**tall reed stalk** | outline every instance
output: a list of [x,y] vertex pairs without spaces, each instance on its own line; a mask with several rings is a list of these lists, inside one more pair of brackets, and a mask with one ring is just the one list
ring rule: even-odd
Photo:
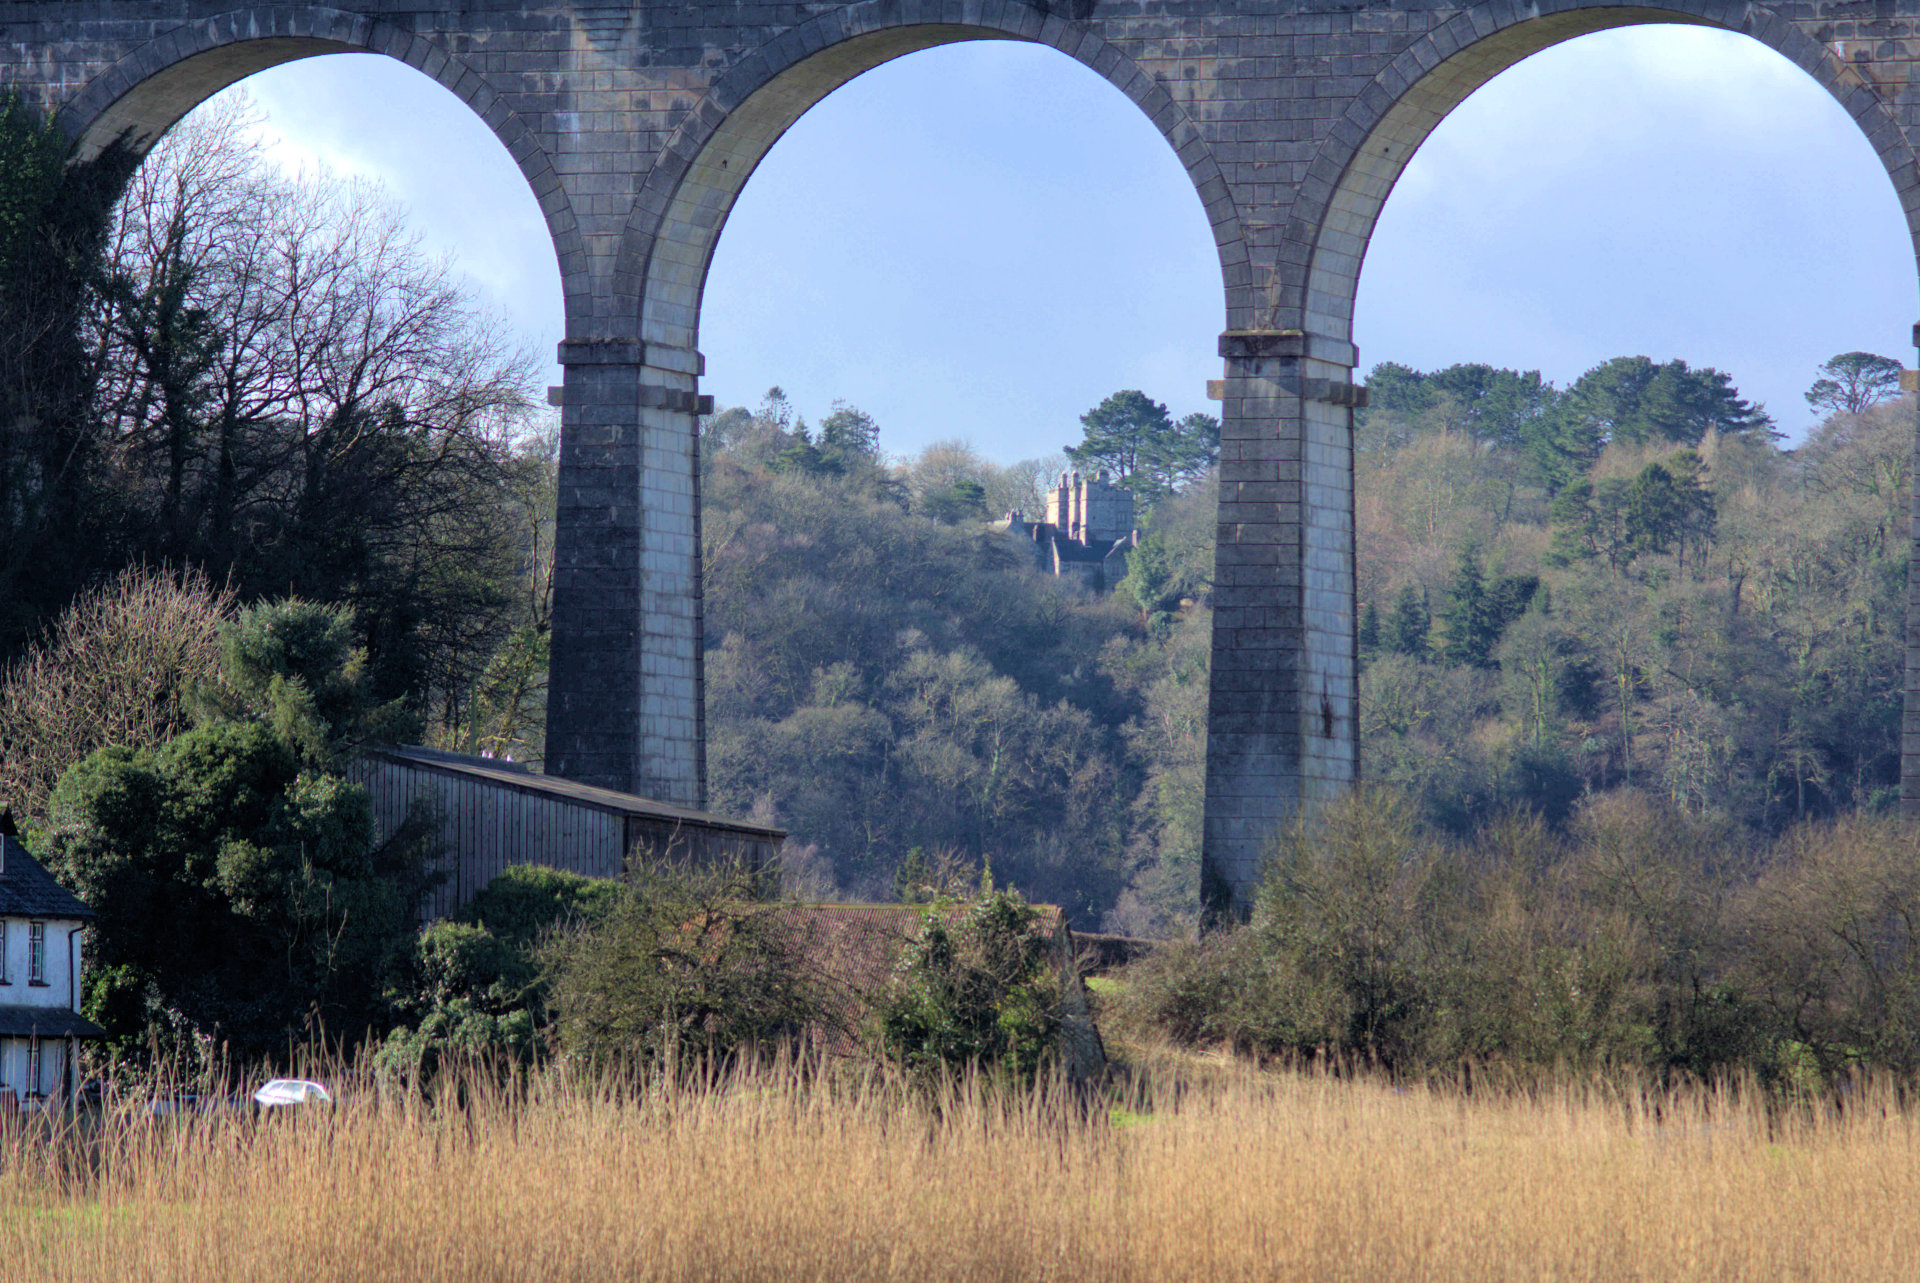
[[884,1079],[771,1064],[644,1081],[558,1067],[506,1084],[474,1074],[434,1096],[376,1090],[368,1075],[345,1072],[337,1109],[261,1119],[238,1111],[152,1117],[130,1096],[81,1117],[22,1120],[0,1138],[0,1276],[10,1279],[270,1280],[904,1279],[1707,1279],[1908,1277],[1920,1252],[1920,1125],[1892,1088],[1867,1082],[1832,1102],[1787,1108],[1733,1087],[1658,1094],[1593,1078],[1509,1091],[1394,1086],[1315,1073],[1259,1073],[1232,1065],[1095,1108],[1065,1089],[1018,1093],[962,1077],[929,1094]]

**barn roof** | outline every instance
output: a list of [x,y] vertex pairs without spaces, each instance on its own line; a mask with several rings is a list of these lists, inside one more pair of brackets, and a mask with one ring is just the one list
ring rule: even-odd
[[786,837],[785,829],[749,823],[609,789],[601,788],[549,775],[536,774],[515,763],[414,746],[387,746],[366,750],[366,755],[438,774],[464,778],[488,785],[542,796],[619,815],[731,832],[778,843]]
[[91,921],[96,915],[88,906],[61,886],[28,852],[14,836],[0,836],[0,916]]

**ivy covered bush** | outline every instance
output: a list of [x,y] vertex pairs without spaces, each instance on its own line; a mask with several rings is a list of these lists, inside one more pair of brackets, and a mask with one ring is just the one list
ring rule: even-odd
[[923,1076],[971,1066],[1029,1082],[1050,1064],[1058,1051],[1063,1022],[1061,986],[1051,963],[1052,942],[1038,910],[1013,891],[985,891],[955,916],[950,906],[932,905],[925,912],[899,963],[894,990],[880,1010],[880,1041],[886,1057],[913,1074]]

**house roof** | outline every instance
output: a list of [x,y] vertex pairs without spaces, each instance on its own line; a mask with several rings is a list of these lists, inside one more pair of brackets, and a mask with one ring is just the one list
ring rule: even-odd
[[1099,563],[1117,552],[1124,554],[1131,546],[1126,539],[1114,540],[1102,540],[1092,543],[1083,543],[1057,531],[1050,537],[1062,563]]
[[547,797],[626,816],[725,831],[778,843],[788,835],[783,829],[739,821],[622,792],[579,783],[554,776],[532,773],[519,764],[414,746],[387,746],[365,749],[365,755],[424,770]]
[[0,1037],[100,1037],[106,1032],[82,1015],[62,1007],[46,1007],[0,1003]]
[[0,839],[0,916],[81,920],[91,920],[96,916],[90,908],[60,885],[27,851],[15,837],[3,835]]

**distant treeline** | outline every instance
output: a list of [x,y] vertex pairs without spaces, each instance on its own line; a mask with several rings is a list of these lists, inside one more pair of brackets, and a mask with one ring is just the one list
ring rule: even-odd
[[1620,788],[1588,799],[1560,832],[1523,812],[1494,817],[1465,841],[1423,827],[1412,798],[1384,786],[1367,786],[1285,835],[1257,895],[1251,923],[1188,942],[1168,942],[1128,970],[1114,1001],[1115,1033],[1291,1060],[1446,1079],[1547,1082],[1619,1074],[1630,1082],[1730,1081],[1784,1092],[1846,1090],[1860,1074],[1889,1073],[1908,1084],[1920,1073],[1920,941],[1911,928],[1920,909],[1920,826],[1891,814],[1799,823],[1771,842],[1676,813],[1658,799]]

